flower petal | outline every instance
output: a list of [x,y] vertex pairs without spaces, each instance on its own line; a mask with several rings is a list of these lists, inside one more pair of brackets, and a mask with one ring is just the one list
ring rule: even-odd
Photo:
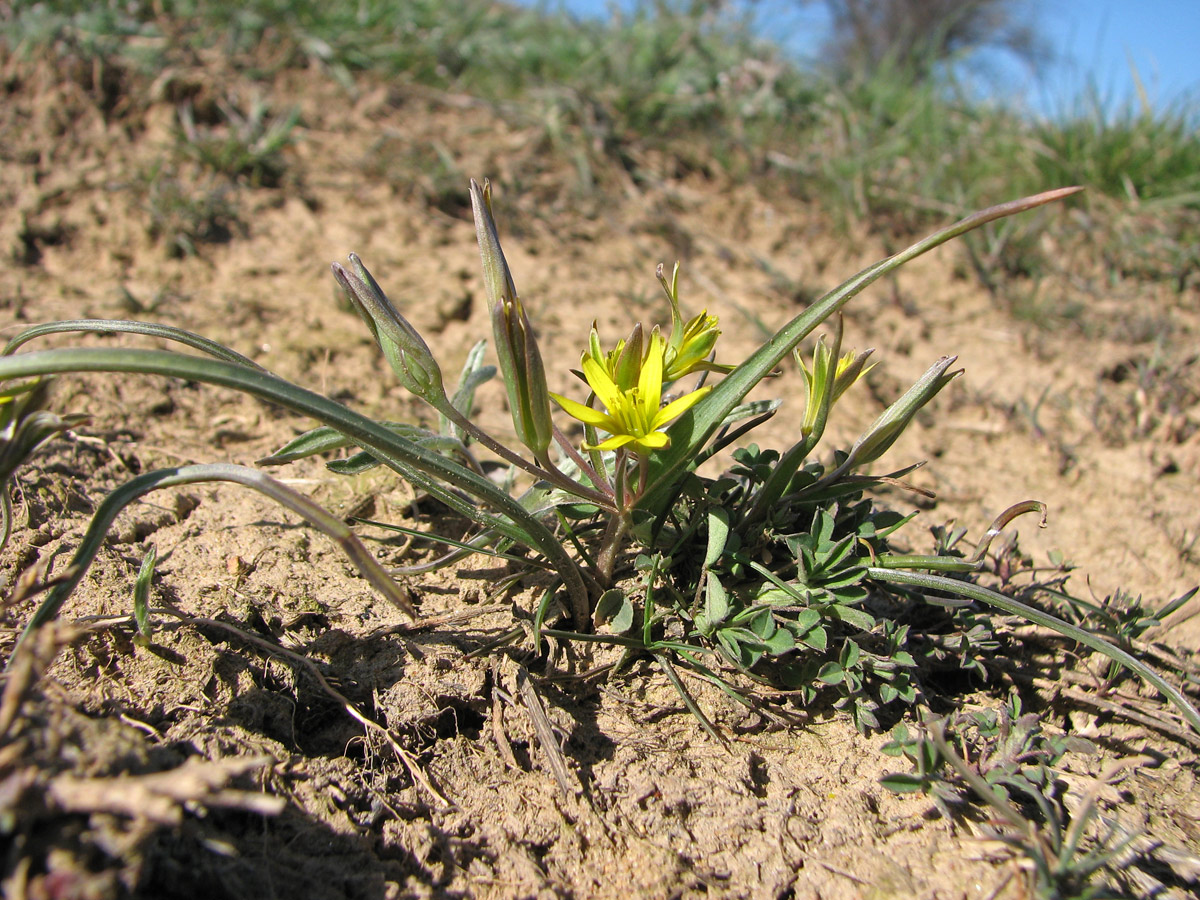
[[660,431],[652,431],[640,438],[635,439],[639,447],[645,449],[662,449],[668,446],[670,442],[669,436],[665,433]]
[[663,339],[656,331],[651,338],[649,350],[643,363],[638,383],[638,399],[649,421],[660,406],[663,381],[663,367],[665,348]]
[[612,411],[619,405],[621,394],[613,380],[601,365],[589,357],[588,357],[583,359],[581,364],[587,381],[589,385],[608,410]]
[[603,451],[613,450],[637,440],[634,436],[626,434],[620,434],[612,436],[598,444],[594,445],[586,443],[582,444],[584,449],[590,451],[594,450]]
[[690,408],[701,399],[711,390],[711,386],[706,386],[678,398],[658,411],[652,422],[655,429],[660,428]]
[[550,391],[549,396],[569,415],[586,424],[603,427],[607,430],[616,424],[609,415]]

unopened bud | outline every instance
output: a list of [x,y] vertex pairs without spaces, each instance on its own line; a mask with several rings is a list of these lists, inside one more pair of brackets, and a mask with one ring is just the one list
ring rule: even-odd
[[498,238],[498,234],[491,210],[490,186],[486,181],[482,187],[472,179],[470,191],[490,313],[492,321],[500,372],[507,390],[516,435],[539,459],[546,454],[553,432],[549,397],[543,364],[532,325],[519,298]]
[[904,395],[887,408],[855,444],[842,467],[846,468],[868,464],[876,460],[890,447],[909,424],[917,412],[931,400],[944,387],[961,374],[962,369],[948,374],[946,370],[955,362],[956,357],[943,357],[936,362]]
[[349,254],[352,272],[337,263],[332,264],[334,276],[359,315],[367,325],[396,375],[405,388],[428,402],[437,409],[448,403],[439,366],[427,345],[416,330],[399,312],[387,297],[356,254]]

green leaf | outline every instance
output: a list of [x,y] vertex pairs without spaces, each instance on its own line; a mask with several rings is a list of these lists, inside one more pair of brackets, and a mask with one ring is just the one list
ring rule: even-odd
[[842,667],[836,663],[832,662],[828,662],[821,666],[816,676],[817,679],[826,684],[831,685],[841,684],[845,678],[845,673]]
[[[745,620],[744,624],[755,635],[764,642],[775,634],[777,629],[774,618],[769,608],[763,608],[757,610]],[[735,621],[741,621],[743,617],[739,616]]]
[[[271,455],[256,461],[258,465],[277,465],[302,459],[321,453],[334,451],[354,445],[354,441],[336,429],[328,426],[321,426],[297,436]],[[391,422],[378,423],[411,441],[435,437],[431,432],[413,425]]]
[[852,640],[847,640],[844,644],[840,656],[840,660],[843,667],[848,669],[857,666],[861,658],[861,650],[858,644]]
[[795,631],[798,636],[809,631],[820,624],[822,618],[820,612],[814,609],[809,608],[801,611],[796,617],[793,624]]
[[856,726],[864,733],[869,730],[878,730],[881,726],[875,714],[876,704],[872,701],[860,698],[855,701],[852,713]]
[[819,580],[820,586],[832,592],[858,584],[865,577],[866,567],[855,566],[843,570],[836,574],[824,579]]
[[865,537],[874,537],[878,539],[883,539],[894,533],[916,517],[919,513],[918,511],[905,515],[889,510],[885,510],[873,514],[870,518],[860,526],[859,535]]
[[589,519],[597,515],[601,509],[598,506],[586,503],[566,503],[557,506],[557,509],[565,516],[572,519],[580,520]]
[[869,597],[870,593],[868,589],[860,583],[838,588],[831,591],[833,595],[833,600],[837,605],[845,607],[853,607],[857,606],[863,602]]
[[916,774],[890,774],[880,779],[880,784],[887,789],[897,794],[906,793],[925,792],[927,780]]
[[837,604],[828,606],[828,614],[832,617],[851,625],[863,631],[870,631],[876,623],[875,619],[867,613],[861,610]]
[[764,639],[764,643],[771,654],[776,655],[780,655],[796,648],[796,640],[791,632],[785,628],[777,628],[770,636]]
[[797,639],[805,645],[815,650],[822,651],[826,651],[828,644],[828,638],[826,630],[823,627],[817,626],[803,633],[797,635]]
[[729,534],[730,522],[730,515],[728,510],[723,507],[711,507],[708,512],[708,537],[706,553],[702,568],[709,569],[717,562],[724,551]]
[[133,595],[134,607],[134,617],[139,637],[145,642],[149,642],[153,634],[153,630],[149,617],[149,593],[157,559],[156,546],[151,544],[144,557],[135,583]]
[[326,468],[330,471],[340,475],[357,475],[383,465],[379,459],[369,452],[363,451],[343,459],[332,460],[326,463]]
[[541,653],[541,641],[543,634],[550,634],[552,630],[544,629],[544,624],[552,606],[558,584],[553,584],[544,591],[534,614],[533,624],[535,653]]
[[715,627],[724,621],[728,616],[730,609],[728,598],[728,593],[717,576],[710,572],[707,580],[704,613],[705,617],[710,627]]
[[603,593],[598,601],[594,614],[594,618],[597,625],[607,624],[612,632],[616,634],[624,634],[632,628],[634,617],[634,607],[624,592],[619,589],[613,588]]
[[735,637],[726,630],[716,631],[716,639],[718,643],[732,661],[737,663],[741,660],[742,654],[741,648]]
[[898,723],[892,730],[892,740],[883,745],[880,749],[885,755],[894,756],[902,756],[912,745],[907,727],[902,723]]
[[442,545],[453,548],[462,552],[452,555],[451,563],[468,555],[477,553],[523,565],[530,565],[528,558],[494,549],[490,545],[497,542],[505,549],[511,546],[511,542],[501,542],[496,534],[485,531],[470,537],[468,541],[459,541],[440,534],[411,528],[392,523],[352,516],[347,519],[349,523],[366,525],[410,536],[416,541]]
[[32,339],[49,334],[72,332],[88,332],[105,334],[120,333],[134,333],[179,342],[216,358],[261,370],[257,363],[231,349],[200,335],[169,325],[122,320],[79,319],[40,324],[29,328],[14,337],[3,350],[3,355],[10,355],[18,348]]

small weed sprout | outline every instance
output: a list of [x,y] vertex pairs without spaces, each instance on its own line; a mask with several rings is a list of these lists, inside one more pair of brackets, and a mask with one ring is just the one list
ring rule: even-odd
[[[1085,739],[1048,733],[1041,728],[1037,713],[1023,713],[1019,697],[1014,693],[1001,709],[960,715],[951,723],[944,719],[932,719],[913,735],[903,723],[893,729],[892,740],[881,749],[885,754],[907,758],[915,771],[884,776],[882,784],[895,793],[921,792],[930,795],[942,815],[953,822],[966,813],[969,799],[974,796],[992,814],[982,827],[982,836],[1002,842],[1025,861],[1030,895],[1047,900],[1116,897],[1100,881],[1099,872],[1119,860],[1137,835],[1112,826],[1105,831],[1096,827],[1098,815],[1094,790],[1069,814],[1064,801],[1068,789],[1062,778],[1060,765],[1068,752],[1095,753],[1095,748]],[[1097,791],[1119,775],[1120,765],[1096,781]]]
[[210,125],[198,123],[191,103],[183,103],[177,108],[182,150],[185,154],[212,171],[236,179],[244,179],[254,187],[277,187],[285,170],[283,151],[295,141],[294,131],[300,118],[298,109],[293,108],[282,114],[272,115],[266,101],[256,97],[240,110],[234,98],[218,101],[219,124]]
[[[864,731],[882,728],[886,717],[921,698],[910,622],[886,610],[934,604],[984,604],[1058,632],[1141,676],[1170,699],[1197,731],[1200,717],[1189,701],[1147,665],[1099,635],[973,582],[992,538],[1016,516],[1041,509],[1036,502],[1018,503],[999,518],[970,559],[953,549],[962,535],[944,534],[937,555],[909,556],[894,552],[889,539],[912,518],[877,506],[870,490],[900,482],[913,466],[886,474],[867,473],[933,398],[958,375],[952,356],[939,359],[854,442],[821,461],[817,455],[834,404],[867,372],[868,353],[843,352],[839,310],[862,289],[922,253],[980,226],[1076,193],[1071,187],[988,208],[868,268],[810,305],[743,361],[719,361],[720,322],[706,312],[683,314],[677,269],[657,273],[671,312],[669,329],[641,325],[610,346],[594,327],[580,353],[578,391],[552,395],[530,315],[501,249],[488,183],[470,187],[498,366],[487,366],[479,345],[452,389],[431,350],[356,255],[332,272],[403,386],[439,414],[437,430],[370,419],[331,399],[272,375],[229,349],[169,325],[82,321],[36,326],[13,339],[0,359],[0,380],[31,379],[66,372],[140,372],[233,387],[321,423],[259,463],[273,466],[343,447],[354,454],[329,466],[342,474],[385,465],[478,527],[439,562],[445,566],[470,553],[488,553],[548,572],[551,582],[530,614],[533,638],[604,643],[654,659],[710,734],[720,736],[684,688],[676,667],[713,683],[743,704],[761,700],[764,685],[808,705],[825,695]],[[66,575],[50,589],[25,632],[57,616],[120,508],[152,490],[197,481],[228,480],[257,489],[296,511],[338,543],[378,591],[411,614],[408,599],[345,524],[292,490],[251,468],[212,464],[160,470],[139,476],[103,502]],[[747,402],[747,394],[825,322],[833,329],[801,363],[807,403],[797,442],[780,450],[736,443],[776,412],[778,402]],[[205,356],[156,350],[72,348],[15,353],[24,343],[46,333],[71,330],[136,332],[183,343]],[[517,443],[504,443],[470,419],[478,386],[498,373],[506,389]],[[985,626],[971,622],[928,652],[971,669],[992,638]],[[489,479],[475,455],[478,445],[510,467],[510,478]],[[700,474],[699,466],[728,447],[734,464],[717,478]],[[555,419],[555,406],[582,425],[583,441],[572,442]],[[32,445],[18,424],[4,451],[19,461]],[[37,437],[61,424],[16,412]],[[558,620],[561,599],[570,625]]]

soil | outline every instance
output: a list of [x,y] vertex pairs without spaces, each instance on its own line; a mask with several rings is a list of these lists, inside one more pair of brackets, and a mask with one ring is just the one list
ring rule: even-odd
[[[520,643],[493,649],[537,601],[533,590],[503,588],[504,570],[484,559],[444,573],[402,578],[420,622],[381,601],[329,541],[265,498],[236,486],[200,486],[153,494],[122,515],[60,620],[7,676],[0,711],[0,807],[5,897],[893,897],[1025,897],[1027,874],[975,815],[946,820],[926,795],[892,795],[878,779],[907,765],[879,752],[887,734],[860,735],[836,709],[811,709],[789,728],[743,708],[703,682],[688,685],[729,744],[709,738],[658,669],[641,662],[608,677],[573,677],[614,658],[572,649],[548,661]],[[640,321],[666,320],[654,265],[682,259],[684,305],[721,317],[720,359],[738,360],[820,293],[897,248],[874,232],[834,228],[827,213],[769,188],[732,184],[716,171],[678,171],[647,153],[636,178],[615,167],[587,174],[553,151],[552,131],[475,100],[406,85],[340,86],[306,71],[253,83],[217,64],[164,72],[156,81],[5,56],[0,124],[0,305],[6,337],[33,323],[66,318],[135,318],[172,323],[224,343],[277,373],[383,418],[421,421],[429,415],[397,385],[357,317],[338,296],[327,265],[356,251],[453,373],[489,327],[466,178],[491,176],[502,239],[558,392],[579,393],[570,373],[593,320],[610,343]],[[1113,275],[1087,244],[1049,249],[1060,268],[991,293],[973,275],[961,247],[945,246],[859,296],[846,310],[846,345],[875,347],[881,366],[839,406],[826,446],[850,440],[939,356],[955,353],[965,372],[887,455],[885,466],[929,460],[911,479],[933,493],[912,533],[952,520],[977,538],[1005,507],[1032,497],[1048,504],[1049,527],[1017,521],[1021,550],[1041,565],[1058,548],[1076,565],[1075,593],[1100,599],[1121,588],[1157,607],[1200,582],[1200,364],[1196,360],[1200,288]],[[140,472],[191,461],[251,464],[309,426],[282,411],[228,391],[144,376],[58,378],[52,408],[90,418],[44,447],[16,478],[14,531],[0,567],[8,592],[32,566],[61,570],[105,493]],[[1194,860],[1200,849],[1195,747],[1045,689],[1039,695],[1045,728],[1089,736],[1098,750],[1069,764],[1084,787],[1114,758],[1144,757],[1104,799],[1105,813]],[[180,109],[219,135],[219,103],[249,104],[257,96],[300,115],[282,164],[223,181],[179,149]],[[336,476],[312,459],[275,473],[337,514],[454,527],[390,475]],[[762,447],[791,444],[802,414],[799,373],[791,366],[759,392],[788,402],[754,438]],[[1023,659],[1016,628],[1014,659],[1042,679],[1084,673],[1076,694],[1101,690],[1100,667],[1060,642],[1057,659]],[[157,547],[152,640],[136,643],[130,619],[134,578],[148,545]],[[1200,649],[1199,599],[1146,636],[1186,658]],[[1196,867],[1128,863],[1178,897],[1196,888]],[[479,421],[496,434],[512,434],[501,388],[491,383],[481,391]],[[38,345],[167,346],[150,339],[111,335],[46,337]],[[371,549],[387,564],[411,563],[406,540],[372,532]],[[37,597],[6,607],[6,659]],[[996,706],[1009,688],[973,683],[966,706]],[[1044,212],[1047,242],[1071,211]],[[896,490],[885,502],[911,510],[915,495]]]

